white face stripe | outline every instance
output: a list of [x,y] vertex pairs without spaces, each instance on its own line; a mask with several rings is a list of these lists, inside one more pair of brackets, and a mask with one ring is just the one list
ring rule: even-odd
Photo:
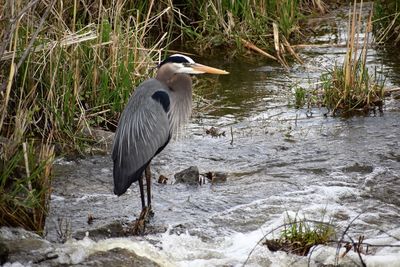
[[176,66],[176,69],[175,73],[179,73],[194,74],[202,74],[205,72],[201,71],[195,70],[189,66],[186,66],[182,63],[171,63]]
[[169,57],[182,57],[186,59],[189,63],[195,63],[194,60],[187,56],[180,54],[174,54]]

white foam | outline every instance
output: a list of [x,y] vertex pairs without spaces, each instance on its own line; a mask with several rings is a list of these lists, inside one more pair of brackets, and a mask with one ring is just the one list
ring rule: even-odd
[[31,264],[27,265],[21,264],[23,263],[18,262],[8,263],[8,262],[3,265],[1,266],[6,267],[25,267],[32,266]]
[[162,266],[174,266],[159,249],[147,242],[135,240],[127,238],[113,238],[97,241],[93,241],[88,236],[83,239],[78,241],[74,240],[70,240],[56,250],[58,257],[58,262],[62,264],[77,264],[82,262],[93,253],[100,251],[107,251],[116,248],[126,249],[133,252],[139,256],[145,257],[157,263]]

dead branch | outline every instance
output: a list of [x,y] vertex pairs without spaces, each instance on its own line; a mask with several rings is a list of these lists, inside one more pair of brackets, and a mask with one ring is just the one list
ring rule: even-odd
[[261,49],[256,46],[250,42],[242,38],[241,40],[243,43],[245,47],[269,58],[274,60],[278,61],[276,57],[273,56]]

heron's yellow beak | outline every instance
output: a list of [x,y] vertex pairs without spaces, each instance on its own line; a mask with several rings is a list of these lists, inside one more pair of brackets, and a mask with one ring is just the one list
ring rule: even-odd
[[219,69],[215,68],[200,64],[196,63],[192,64],[189,66],[197,73],[202,73],[219,74],[229,74],[229,72]]

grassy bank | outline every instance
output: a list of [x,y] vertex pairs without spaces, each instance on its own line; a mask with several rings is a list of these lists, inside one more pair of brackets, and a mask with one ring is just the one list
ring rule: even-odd
[[2,43],[0,47],[0,74],[1,80],[0,131],[1,143],[0,166],[2,174],[0,178],[0,225],[22,226],[40,233],[43,229],[51,189],[50,182],[52,161],[56,150],[58,154],[73,150],[82,151],[93,142],[87,130],[93,127],[113,129],[119,113],[130,96],[133,85],[147,78],[154,64],[161,55],[161,51],[168,43],[168,33],[149,37],[149,31],[159,25],[158,21],[169,13],[170,8],[152,11],[152,7],[142,6],[142,10],[125,7],[122,1],[97,2],[88,7],[79,1],[53,1],[49,2],[41,1],[7,1],[2,8],[1,35]]

